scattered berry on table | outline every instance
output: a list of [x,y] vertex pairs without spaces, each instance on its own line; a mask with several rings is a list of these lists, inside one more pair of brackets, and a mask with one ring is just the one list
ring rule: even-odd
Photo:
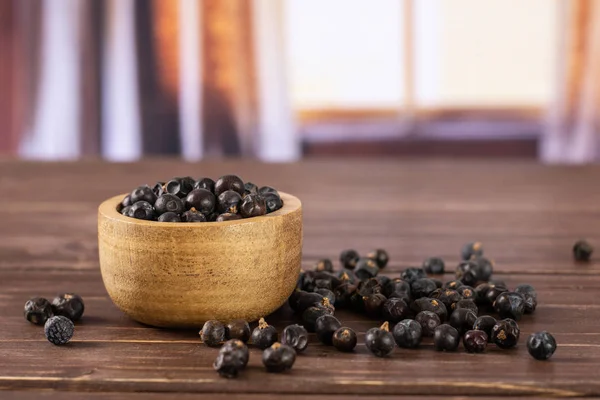
[[233,339],[224,343],[220,349],[217,357],[213,364],[213,368],[222,376],[228,378],[235,378],[241,370],[245,368],[249,360],[249,353],[248,348],[241,340]]
[[24,310],[24,315],[27,320],[32,323],[38,325],[44,325],[48,319],[54,315],[53,310],[51,304],[48,300],[44,298],[37,297],[29,300],[25,303]]
[[281,335],[281,343],[289,346],[293,348],[297,352],[302,352],[307,348],[308,344],[308,333],[306,329],[301,325],[296,324],[285,327]]
[[224,341],[226,337],[225,334],[226,330],[224,324],[219,321],[215,320],[210,320],[205,322],[202,328],[199,333],[202,342],[211,347],[217,347],[221,345]]
[[228,322],[225,326],[225,337],[227,340],[236,339],[246,343],[249,341],[251,333],[250,327],[247,321],[243,320],[237,319]]
[[340,322],[337,318],[332,315],[324,315],[316,319],[315,330],[317,337],[321,343],[328,345],[332,345],[333,334],[337,330],[342,326]]
[[84,312],[85,308],[83,300],[79,295],[72,293],[65,293],[59,295],[53,299],[52,304],[52,308],[54,315],[61,315],[68,318],[74,322],[78,321],[82,316]]
[[499,347],[505,349],[511,348],[516,346],[518,342],[520,334],[520,329],[518,325],[515,320],[509,319],[505,319],[500,321],[497,321],[493,328],[491,333],[492,341]]
[[55,316],[49,318],[46,322],[44,326],[44,332],[47,340],[56,345],[64,345],[70,341],[74,333],[74,325],[72,321],[66,317],[62,316]]
[[483,246],[481,242],[472,242],[464,245],[461,251],[461,256],[463,260],[469,260],[474,256],[478,257],[483,256]]
[[264,318],[260,318],[258,325],[252,332],[251,337],[251,343],[259,348],[264,350],[270,346],[278,340],[278,334],[276,329],[272,326],[268,325]]
[[398,346],[404,348],[414,348],[418,347],[421,342],[422,338],[422,328],[420,323],[414,320],[410,319],[405,319],[396,324],[392,332],[395,341]]
[[474,330],[479,330],[485,332],[488,338],[488,342],[492,342],[492,331],[497,322],[495,318],[489,315],[484,315],[478,317],[475,321],[472,328]]
[[340,351],[347,352],[353,351],[356,346],[357,342],[357,336],[355,332],[351,328],[345,327],[341,327],[333,333],[332,339],[332,343],[335,348]]
[[573,256],[576,261],[589,261],[593,252],[594,248],[585,240],[579,240],[574,244],[573,249]]
[[527,348],[530,355],[534,358],[538,360],[546,360],[550,358],[554,353],[557,347],[556,341],[552,334],[546,331],[541,331],[530,335],[527,341]]
[[467,352],[474,353],[480,353],[484,352],[487,346],[488,340],[488,335],[484,331],[476,330],[469,330],[464,334],[463,339],[463,344]]
[[438,326],[435,330],[434,335],[434,348],[439,351],[454,351],[458,348],[460,340],[460,335],[458,331],[453,327],[447,324],[443,324]]
[[367,254],[367,258],[373,259],[376,263],[378,267],[378,268],[382,269],[386,267],[389,261],[389,256],[387,252],[383,249],[377,249],[372,251]]
[[429,274],[443,274],[445,271],[445,264],[442,258],[438,257],[431,257],[426,259],[423,263],[422,268]]
[[296,358],[296,351],[290,346],[276,342],[264,350],[262,356],[262,361],[267,371],[277,373],[286,371],[292,368]]
[[422,335],[426,337],[433,337],[435,330],[441,323],[440,319],[436,313],[429,311],[421,311],[416,315],[415,320],[421,327]]
[[394,348],[395,344],[393,336],[389,331],[389,322],[385,322],[380,328],[372,328],[367,331],[365,335],[365,344],[368,350],[377,357],[385,357],[391,354]]

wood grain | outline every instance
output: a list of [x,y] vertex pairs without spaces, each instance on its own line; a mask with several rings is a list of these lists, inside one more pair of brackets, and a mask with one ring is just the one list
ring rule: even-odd
[[[600,167],[545,167],[524,162],[395,161],[386,159],[337,161],[311,160],[296,164],[266,165],[241,160],[195,164],[159,160],[128,164],[106,164],[95,161],[61,164],[0,162],[0,307],[5,313],[0,329],[0,380],[1,398],[141,398],[159,398],[171,392],[184,399],[202,392],[216,398],[324,398],[330,394],[340,398],[382,398],[393,395],[502,396],[599,396],[600,336],[596,323],[600,318],[600,264],[597,257],[586,265],[572,262],[571,245],[581,236],[600,244],[600,193],[595,183],[600,180]],[[362,343],[365,331],[379,323],[347,311],[335,312],[342,322],[357,330],[360,343],[354,354],[342,354],[318,343],[313,334],[307,353],[299,357],[291,373],[278,375],[263,372],[259,351],[251,348],[249,369],[237,380],[220,379],[210,366],[218,351],[200,345],[196,330],[170,330],[147,327],[128,318],[112,304],[102,284],[97,255],[96,208],[102,200],[140,184],[178,175],[218,176],[238,170],[244,179],[271,185],[298,196],[304,204],[304,269],[322,257],[336,258],[342,248],[353,247],[363,253],[375,247],[385,247],[392,257],[385,273],[397,277],[403,268],[420,264],[427,255],[442,255],[448,264],[444,280],[451,279],[461,244],[474,239],[484,241],[485,253],[496,261],[495,275],[510,286],[529,282],[538,290],[539,306],[535,314],[523,319],[521,341],[514,351],[501,351],[493,346],[483,355],[435,352],[429,340],[417,352],[397,348],[389,360],[371,357]],[[63,291],[76,291],[86,299],[86,312],[70,345],[60,348],[47,343],[40,328],[27,323],[22,316],[22,305],[32,295],[51,297]],[[536,362],[526,353],[525,340],[532,331],[551,330],[560,345],[550,362]],[[266,319],[279,329],[298,320],[286,305]]]

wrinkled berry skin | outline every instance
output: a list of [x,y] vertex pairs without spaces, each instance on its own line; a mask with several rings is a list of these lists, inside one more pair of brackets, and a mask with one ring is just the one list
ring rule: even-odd
[[472,300],[468,299],[464,299],[459,301],[454,305],[454,309],[466,309],[470,310],[477,315],[479,311],[477,306],[475,302]]
[[382,308],[382,316],[384,320],[396,323],[406,319],[412,315],[410,308],[404,300],[399,298],[391,298],[386,300]]
[[216,359],[213,364],[213,368],[222,376],[226,378],[235,378],[241,370],[245,368],[249,359],[249,353],[248,348],[242,341],[235,339],[228,341],[222,346]]
[[74,326],[73,322],[69,319],[63,316],[54,316],[47,320],[44,326],[44,332],[47,340],[56,345],[63,345],[69,342],[72,337],[74,333]]
[[554,353],[557,347],[556,339],[547,331],[542,331],[530,335],[527,341],[527,346],[529,354],[534,358],[538,360],[546,360],[550,358]]
[[429,337],[433,336],[436,329],[441,323],[440,319],[437,314],[430,311],[421,311],[415,316],[415,321],[421,325],[422,336]]
[[593,252],[593,248],[587,241],[583,240],[579,240],[574,244],[573,249],[573,255],[575,260],[581,262],[585,262],[589,261]]
[[459,334],[462,335],[467,331],[471,330],[477,318],[475,313],[468,309],[461,308],[453,311],[448,320],[448,324],[449,324],[458,330]]
[[422,329],[421,324],[414,320],[409,319],[405,319],[395,325],[392,333],[395,341],[398,346],[404,348],[414,348],[418,347],[421,342],[422,338]]
[[357,344],[357,336],[354,330],[350,328],[346,327],[341,327],[333,333],[332,339],[332,343],[335,348],[340,351],[345,352],[349,352],[353,351]]
[[469,330],[464,334],[463,339],[463,344],[466,350],[471,353],[480,353],[484,352],[487,346],[488,340],[488,335],[484,331],[476,330]]
[[203,326],[199,334],[200,334],[201,339],[207,346],[214,347],[219,347],[225,339],[225,326],[220,322],[216,320],[208,320]]
[[290,325],[285,328],[284,329],[281,336],[281,343],[289,346],[293,348],[297,352],[302,352],[307,348],[308,344],[308,331],[302,326],[297,324],[295,325]]
[[434,336],[434,348],[438,351],[454,351],[458,348],[460,341],[460,335],[458,331],[450,325],[446,324],[442,324],[435,329]]
[[422,311],[431,311],[438,315],[441,322],[444,322],[448,316],[448,312],[444,304],[440,301],[436,299],[430,298],[421,298],[416,300],[411,304],[411,308],[415,314],[416,314]]
[[340,257],[340,262],[344,268],[351,270],[355,268],[358,261],[360,257],[359,256],[358,252],[352,249],[348,249],[341,252]]
[[395,344],[392,334],[389,331],[388,323],[386,321],[381,328],[372,328],[367,331],[365,335],[365,344],[368,350],[373,354],[378,357],[385,357],[391,354],[394,348]]
[[427,274],[423,268],[408,268],[403,271],[401,275],[401,279],[409,283],[410,284],[416,280],[419,279],[423,278],[427,278]]
[[522,294],[525,300],[525,305],[524,310],[525,314],[530,314],[534,312],[537,306],[537,293],[533,286],[526,284],[521,284],[515,288],[515,292]]
[[478,316],[473,325],[473,330],[479,330],[485,332],[488,338],[488,342],[492,342],[492,331],[497,322],[497,320],[493,317],[488,315]]
[[479,257],[483,256],[483,246],[481,242],[472,242],[464,245],[461,251],[461,256],[463,260],[469,260],[473,257]]
[[278,339],[278,335],[277,331],[274,327],[267,324],[265,320],[262,317],[259,321],[259,325],[254,329],[251,335],[251,341],[254,345],[263,350],[267,348],[276,343]]
[[251,333],[250,327],[247,321],[237,319],[239,320],[233,320],[229,322],[225,325],[225,336],[227,340],[236,339],[241,341],[246,344],[250,339]]
[[48,319],[54,315],[50,302],[44,298],[32,298],[25,303],[24,310],[24,315],[27,320],[32,323],[38,325],[44,325]]
[[367,258],[372,259],[375,261],[379,269],[382,269],[386,267],[389,261],[389,256],[387,252],[383,249],[375,249],[377,250],[372,251],[367,254]]
[[457,279],[461,281],[464,285],[473,286],[479,281],[478,270],[478,265],[474,261],[470,260],[468,261],[464,261],[460,263],[457,267],[455,274]]
[[423,264],[422,268],[429,274],[443,274],[445,271],[445,265],[444,260],[438,257],[430,257],[423,262]]
[[496,325],[492,328],[492,340],[499,348],[506,349],[514,347],[517,345],[520,334],[520,329],[518,325],[515,320],[509,319],[505,319],[500,321],[497,321]]
[[421,278],[416,280],[411,283],[411,292],[414,299],[425,297],[430,297],[430,294],[437,289],[437,285],[432,279],[426,278]]
[[78,321],[82,316],[84,312],[85,308],[83,300],[79,295],[70,293],[64,293],[66,294],[61,294],[54,298],[52,302],[52,307],[54,315],[60,315],[64,316],[68,318],[74,322]]
[[267,211],[265,200],[261,195],[255,195],[249,194],[244,197],[240,205],[240,213],[244,218],[248,218],[260,216],[265,215]]
[[292,347],[279,343],[275,343],[263,351],[262,360],[265,367],[268,372],[279,373],[291,369],[296,359],[296,353]]
[[516,321],[520,320],[524,313],[525,309],[525,299],[523,295],[519,293],[511,292],[504,292],[499,294],[493,304],[495,310],[499,315],[503,319],[508,318],[512,319]]

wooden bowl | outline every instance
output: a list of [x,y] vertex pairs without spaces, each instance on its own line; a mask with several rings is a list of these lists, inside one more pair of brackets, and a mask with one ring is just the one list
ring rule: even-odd
[[139,220],[123,216],[116,209],[124,195],[115,196],[100,204],[98,216],[99,258],[104,284],[114,304],[136,321],[159,327],[198,327],[211,318],[224,321],[238,318],[253,321],[274,311],[284,303],[295,287],[301,265],[302,233],[302,207],[299,198],[280,192],[285,205],[279,210],[264,216],[233,221],[197,223],[171,223]]

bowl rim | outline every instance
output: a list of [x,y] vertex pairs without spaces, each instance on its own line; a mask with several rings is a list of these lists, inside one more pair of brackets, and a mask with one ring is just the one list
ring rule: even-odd
[[282,208],[274,212],[259,217],[243,218],[238,220],[214,222],[185,223],[150,221],[137,219],[125,216],[117,211],[117,206],[128,193],[120,194],[107,199],[100,204],[98,208],[98,213],[104,217],[113,220],[134,225],[178,229],[201,228],[250,224],[265,222],[271,219],[284,216],[291,213],[301,210],[302,206],[301,201],[296,197],[290,194],[284,192],[278,191],[284,203]]

